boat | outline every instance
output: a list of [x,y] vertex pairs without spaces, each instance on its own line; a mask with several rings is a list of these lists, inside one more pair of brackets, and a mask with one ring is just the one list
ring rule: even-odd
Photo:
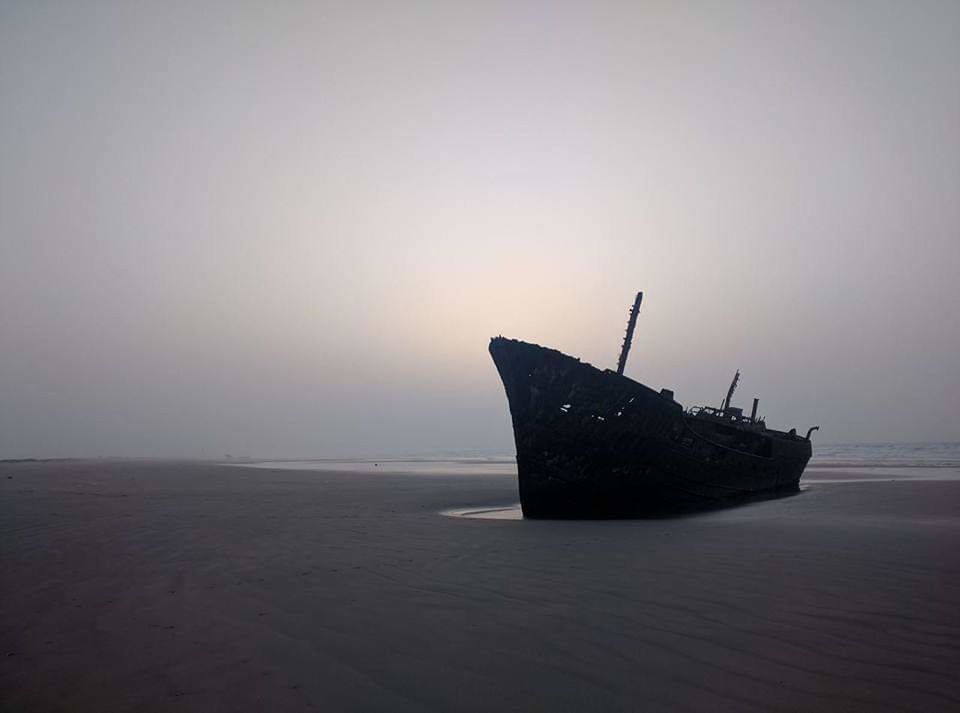
[[820,427],[812,426],[805,435],[771,429],[757,413],[759,401],[755,399],[749,417],[731,403],[741,374],[737,371],[720,407],[683,408],[670,388],[655,390],[623,374],[643,296],[641,291],[634,300],[616,370],[600,369],[555,349],[500,336],[490,339],[489,351],[505,387],[515,438],[520,501],[524,518],[616,518],[672,515],[796,493],[803,472],[812,454],[811,433]]

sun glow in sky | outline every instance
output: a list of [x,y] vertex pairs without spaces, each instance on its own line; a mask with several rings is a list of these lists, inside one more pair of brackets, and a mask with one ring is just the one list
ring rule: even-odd
[[0,8],[0,322],[0,457],[75,455],[248,455],[286,457],[513,450],[506,401],[485,347],[498,334],[547,344],[603,367],[614,366],[632,295],[646,293],[627,374],[656,388],[670,386],[683,404],[718,403],[735,368],[743,370],[740,400],[757,395],[772,427],[821,425],[824,440],[960,440],[960,23],[957,3],[448,3],[7,3]]

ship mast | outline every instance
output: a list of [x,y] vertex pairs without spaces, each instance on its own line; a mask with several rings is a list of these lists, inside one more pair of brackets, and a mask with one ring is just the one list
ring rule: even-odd
[[738,384],[740,373],[738,369],[735,374],[728,390],[726,398],[724,402],[722,410],[725,412],[730,407],[733,394]]
[[631,309],[626,331],[618,362],[617,374],[621,375],[623,374],[627,358],[632,342],[633,335],[643,295],[642,291],[637,293],[634,303]]

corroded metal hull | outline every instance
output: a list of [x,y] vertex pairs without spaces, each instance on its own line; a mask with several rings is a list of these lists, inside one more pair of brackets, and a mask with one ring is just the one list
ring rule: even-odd
[[701,419],[687,413],[671,398],[613,371],[603,371],[553,349],[499,337],[491,340],[490,351],[505,387],[513,423],[521,503],[525,517],[540,518],[653,516],[715,507],[746,500],[796,492],[803,471],[812,453],[809,439],[769,429],[746,429]]

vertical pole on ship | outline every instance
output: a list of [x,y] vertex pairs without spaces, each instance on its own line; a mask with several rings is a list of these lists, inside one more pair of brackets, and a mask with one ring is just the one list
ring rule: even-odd
[[643,295],[642,291],[637,293],[634,303],[631,310],[625,335],[618,362],[617,373],[621,376],[624,371],[627,358],[632,342],[633,335]]
[[725,413],[727,409],[731,406],[732,398],[734,392],[737,386],[739,380],[740,374],[739,370],[737,370],[730,385],[721,410]]

